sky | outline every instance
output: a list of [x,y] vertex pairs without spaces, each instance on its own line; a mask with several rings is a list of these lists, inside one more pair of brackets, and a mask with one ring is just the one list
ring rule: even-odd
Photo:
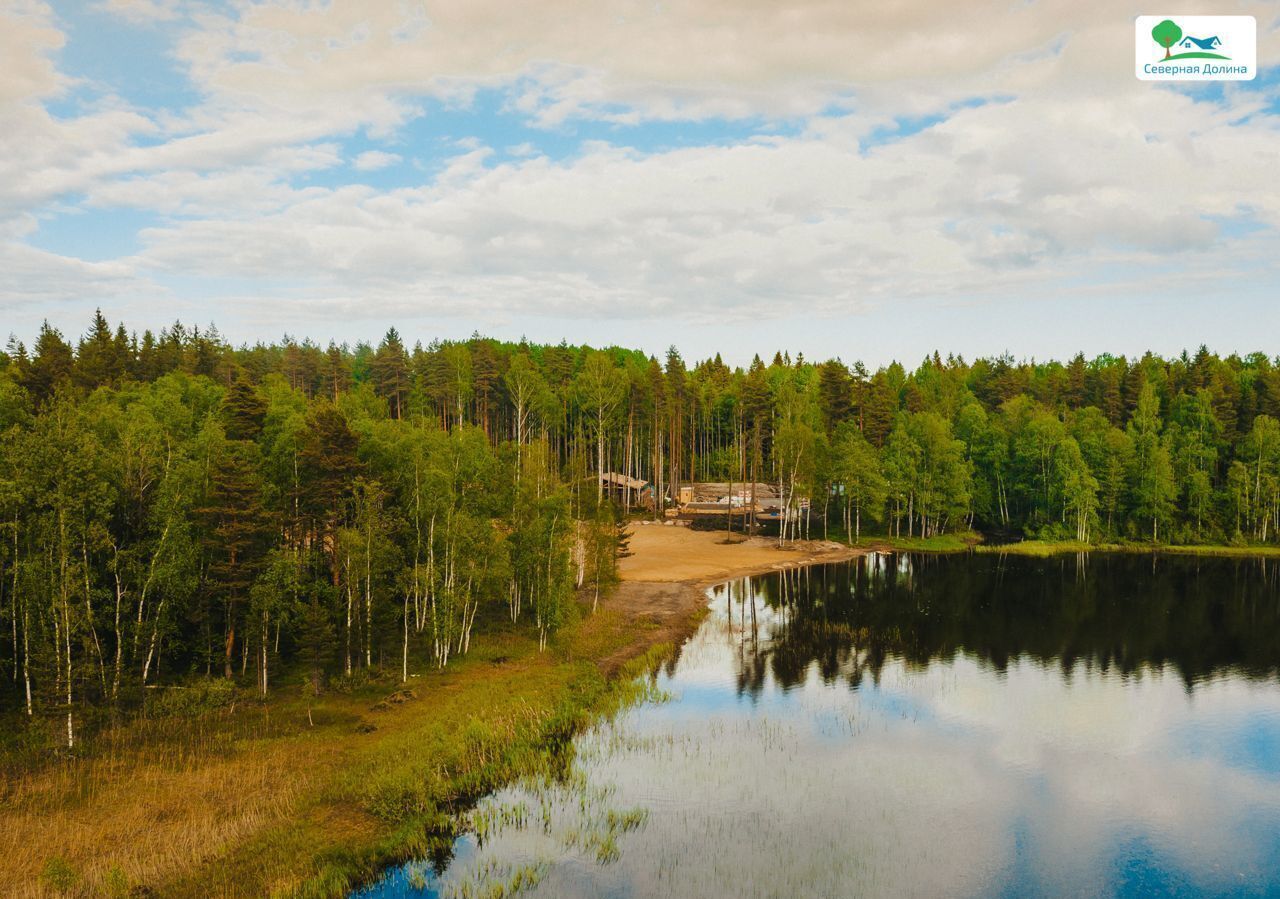
[[[1118,0],[905,0],[693,0],[689,2],[428,0],[0,0],[0,331],[30,342],[45,319],[72,339],[85,332],[94,308],[134,329],[212,323],[234,344],[292,336],[327,342],[377,341],[392,324],[411,342],[484,335],[631,347],[744,363],[779,350],[879,364],[933,353],[1038,358],[1192,350],[1280,352],[1280,1],[1139,8]],[[1150,13],[1255,15],[1260,76],[1253,81],[1194,85],[1142,82],[1134,77],[1134,17]]]

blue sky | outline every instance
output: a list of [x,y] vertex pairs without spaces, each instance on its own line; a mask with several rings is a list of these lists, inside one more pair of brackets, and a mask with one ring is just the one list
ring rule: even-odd
[[972,4],[960,20],[936,0],[894,6],[797,2],[760,7],[713,0],[674,9],[642,2],[546,3],[536,17],[488,0],[351,2],[153,0],[13,1],[0,19],[0,304],[7,330],[28,341],[45,318],[72,337],[83,331],[94,307],[138,330],[180,319],[215,324],[234,343],[303,334],[319,341],[376,339],[393,323],[412,338],[464,337],[476,330],[502,337],[634,345],[658,353],[674,342],[691,359],[720,351],[733,362],[782,349],[877,363],[941,352],[1049,356],[1213,348],[1277,353],[1266,337],[1280,331],[1280,192],[1272,170],[1280,152],[1276,5],[1243,3],[1216,11],[1257,16],[1261,75],[1255,82],[1178,87],[1133,78],[1133,16],[1146,11],[1106,1]]

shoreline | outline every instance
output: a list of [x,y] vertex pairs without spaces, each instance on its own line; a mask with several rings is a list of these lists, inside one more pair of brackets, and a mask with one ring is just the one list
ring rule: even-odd
[[296,683],[282,681],[265,703],[238,691],[239,702],[196,718],[132,723],[82,757],[52,760],[42,769],[18,773],[0,804],[7,826],[0,834],[0,893],[18,896],[49,896],[46,873],[55,860],[77,878],[70,895],[103,895],[120,885],[169,896],[345,895],[403,861],[428,854],[433,841],[449,831],[468,802],[546,764],[547,747],[565,746],[574,735],[625,701],[629,683],[676,652],[705,619],[709,588],[741,578],[853,559],[873,552],[1006,553],[1045,557],[1083,551],[1217,555],[1264,558],[1280,555],[1250,547],[1163,547],[1040,542],[975,547],[971,534],[907,540],[869,536],[853,545],[823,539],[779,546],[775,539],[690,530],[687,526],[635,523],[630,554],[619,562],[620,581],[592,614],[590,596],[579,596],[579,614],[539,653],[527,621],[513,626],[496,616],[470,653],[439,672],[421,655],[407,690],[390,673],[344,692],[336,688],[312,701]]
[[1280,547],[1264,546],[1196,545],[1176,544],[1164,545],[1115,543],[1085,544],[1069,541],[1022,541],[1013,544],[980,545],[973,548],[976,553],[1018,555],[1029,557],[1047,557],[1070,554],[1096,552],[1100,553],[1150,555],[1172,555],[1265,560],[1271,558],[1280,558]]
[[[281,679],[266,702],[243,690],[233,692],[236,701],[196,717],[133,721],[100,738],[83,754],[12,772],[8,792],[0,792],[0,894],[18,896],[126,894],[203,897],[279,895],[344,896],[404,860],[429,854],[434,835],[448,830],[468,801],[546,764],[546,747],[560,745],[621,702],[632,679],[676,651],[704,619],[707,588],[736,578],[852,558],[872,550],[821,541],[779,548],[773,540],[755,537],[724,544],[724,534],[646,524],[635,528],[632,555],[622,560],[621,581],[592,614],[590,597],[579,596],[579,614],[540,654],[529,621],[513,626],[497,615],[469,653],[439,672],[421,655],[407,686],[389,672],[367,683],[309,698],[295,679]],[[58,871],[69,889],[54,889],[50,871]]]
[[[670,643],[674,652],[695,632],[707,611],[706,592],[711,588],[736,579],[822,564],[845,561],[874,552],[876,548],[820,540],[802,541],[780,548],[772,538],[740,537],[731,544],[724,543],[725,532],[698,532],[684,526],[649,523],[637,528],[631,541],[641,540],[637,552],[620,563],[621,581],[610,596],[601,602],[622,613],[635,625],[657,628],[658,636],[639,640],[603,661],[605,673],[611,677],[622,665],[664,643]],[[701,552],[703,565],[691,565],[682,558],[674,571],[692,575],[675,579],[669,567],[655,571],[651,565],[628,563],[640,553],[655,557],[681,543],[680,550]],[[735,557],[727,566],[719,550],[734,552]]]
[[1029,539],[1006,543],[986,544],[978,533],[949,533],[929,538],[908,538],[881,536],[864,537],[852,547],[867,552],[913,552],[942,555],[969,552],[984,554],[1002,554],[1038,557],[1094,552],[1151,555],[1174,555],[1252,559],[1280,558],[1280,545],[1181,544],[1155,544],[1138,542],[1082,543],[1070,540],[1049,540]]
[[[652,542],[642,537],[641,562],[651,562],[672,539],[683,544],[705,544],[712,537],[716,546],[739,549],[760,557],[724,568],[716,568],[715,549],[708,553],[705,546],[698,546],[706,569],[695,576],[678,580],[653,576],[651,571],[623,575],[611,593],[600,600],[600,609],[577,623],[578,628],[588,624],[599,615],[620,616],[632,637],[611,654],[592,660],[605,680],[606,694],[601,702],[586,706],[585,727],[609,713],[617,697],[625,695],[629,683],[680,651],[685,641],[696,632],[709,611],[708,589],[736,579],[852,559],[875,550],[869,548],[840,544],[830,541],[803,541],[782,547],[770,538],[746,537],[727,545],[719,532],[696,532],[679,525],[660,531],[661,525],[646,524],[654,535],[671,531],[666,540]],[[395,867],[411,860],[411,855],[394,852],[382,858],[371,875],[348,885],[343,895],[371,885]],[[791,558],[765,558],[774,553]],[[635,551],[627,558],[636,559]]]

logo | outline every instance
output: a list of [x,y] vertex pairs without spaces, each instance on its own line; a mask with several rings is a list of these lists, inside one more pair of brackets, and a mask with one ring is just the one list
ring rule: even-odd
[[1252,16],[1183,16],[1177,17],[1139,16],[1135,25],[1135,52],[1136,74],[1140,80],[1187,81],[1252,80],[1256,74],[1256,22]]

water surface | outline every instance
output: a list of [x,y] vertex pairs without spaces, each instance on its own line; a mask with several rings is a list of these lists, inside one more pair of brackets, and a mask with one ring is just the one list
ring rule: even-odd
[[1280,581],[1274,561],[1099,554],[1044,560],[983,555],[931,556],[880,554],[845,563],[737,581],[709,591],[712,614],[655,682],[665,696],[639,705],[577,738],[574,770],[564,783],[515,785],[483,801],[477,811],[478,830],[455,843],[452,858],[396,870],[362,896],[474,896],[519,882],[525,895],[553,897],[726,896],[1280,896]]

